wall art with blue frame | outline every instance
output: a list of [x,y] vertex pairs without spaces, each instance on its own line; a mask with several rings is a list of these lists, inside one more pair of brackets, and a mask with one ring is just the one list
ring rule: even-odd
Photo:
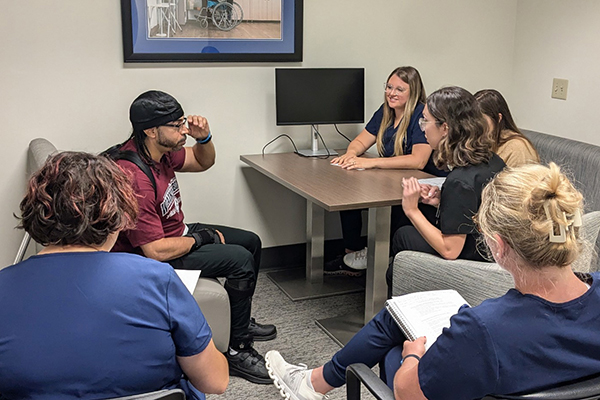
[[302,62],[303,0],[121,0],[123,32],[124,61],[128,63],[150,62]]

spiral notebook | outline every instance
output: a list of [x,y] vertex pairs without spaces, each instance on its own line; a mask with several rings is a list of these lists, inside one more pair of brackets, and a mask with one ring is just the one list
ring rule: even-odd
[[436,291],[430,291],[413,293],[400,296],[396,296],[386,302],[386,308],[407,338],[412,341],[419,337],[423,336],[427,337],[426,350],[430,347],[441,334],[443,329],[450,326],[450,318],[459,311],[460,307],[468,303],[456,290],[438,290]]

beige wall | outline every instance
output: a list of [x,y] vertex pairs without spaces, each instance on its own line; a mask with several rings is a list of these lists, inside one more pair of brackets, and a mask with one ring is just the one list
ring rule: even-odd
[[[466,0],[444,1],[384,0],[369,2],[354,0],[305,0],[304,62],[293,64],[182,64],[123,65],[122,57],[120,7],[117,1],[68,0],[54,2],[50,8],[44,0],[30,0],[26,2],[3,1],[0,16],[0,116],[2,135],[4,171],[0,175],[1,203],[5,212],[0,213],[0,235],[4,240],[0,252],[0,265],[11,263],[22,235],[13,229],[16,223],[14,218],[25,184],[26,146],[34,137],[46,137],[60,148],[98,152],[126,138],[130,131],[127,113],[130,102],[141,92],[153,88],[165,90],[178,98],[187,112],[200,113],[209,118],[218,152],[217,165],[204,174],[180,175],[187,220],[227,224],[253,230],[261,236],[266,247],[304,241],[304,201],[296,195],[243,166],[239,161],[239,154],[259,153],[263,145],[280,133],[287,132],[301,145],[308,145],[308,127],[283,128],[275,126],[274,103],[274,68],[279,66],[328,67],[353,66],[366,67],[367,119],[382,101],[382,85],[389,72],[398,65],[413,65],[420,70],[429,93],[442,85],[457,84],[473,90],[488,86],[509,92],[512,82],[517,0]],[[325,139],[331,147],[345,146],[332,127],[322,126]],[[336,213],[327,217],[328,237],[339,237],[339,224]],[[272,152],[290,151],[292,146],[283,140],[267,148]],[[340,128],[350,136],[357,134],[363,126],[345,125]],[[579,113],[578,118],[592,120],[593,116]]]
[[[600,101],[598,95],[600,91],[600,2],[596,0],[519,0],[518,5],[514,63],[514,79],[510,102],[518,124],[524,128],[545,132],[575,139],[585,142],[600,145],[597,117],[600,109]],[[566,101],[551,98],[552,78],[569,79],[568,96]]]

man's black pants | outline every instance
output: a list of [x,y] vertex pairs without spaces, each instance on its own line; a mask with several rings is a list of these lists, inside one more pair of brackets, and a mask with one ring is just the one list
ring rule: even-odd
[[208,227],[216,229],[222,233],[225,239],[225,244],[211,244],[205,245],[196,250],[169,262],[174,268],[179,269],[201,270],[201,277],[222,277],[226,278],[225,288],[229,296],[231,312],[231,331],[230,346],[235,349],[246,346],[252,339],[248,331],[248,327],[250,319],[252,296],[254,292],[260,261],[262,244],[260,238],[254,233],[239,229],[223,226],[194,223],[187,225],[190,233],[196,232],[203,228]]

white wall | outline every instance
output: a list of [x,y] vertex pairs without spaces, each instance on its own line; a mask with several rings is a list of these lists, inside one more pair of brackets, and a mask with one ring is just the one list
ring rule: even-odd
[[[600,2],[596,0],[519,0],[518,5],[514,63],[514,88],[509,100],[518,125],[524,128],[571,138],[600,146],[597,117],[600,109],[600,75],[599,71],[600,57]],[[552,78],[569,79],[568,96],[566,101],[551,98]]]
[[[274,103],[274,66],[357,66],[366,68],[367,119],[382,101],[382,84],[393,67],[412,64],[420,70],[429,93],[442,85],[455,84],[474,90],[491,86],[508,91],[511,86],[517,0],[477,0],[382,0],[375,2],[352,0],[305,0],[304,62],[293,64],[180,64],[123,65],[119,1],[66,0],[53,3],[49,8],[45,0],[30,0],[25,2],[3,1],[0,16],[0,117],[4,150],[0,180],[1,199],[0,234],[4,240],[0,252],[0,265],[11,263],[22,235],[13,229],[16,224],[14,217],[25,186],[26,147],[34,137],[47,137],[59,148],[97,152],[125,139],[129,135],[128,106],[138,94],[149,89],[161,89],[177,97],[187,112],[200,113],[209,118],[218,152],[217,164],[204,174],[180,175],[186,219],[231,225],[253,230],[261,236],[266,247],[303,242],[305,229],[304,200],[245,166],[239,161],[239,155],[260,153],[262,146],[279,133],[287,132],[301,145],[308,146],[308,127],[283,128],[275,126]],[[331,127],[322,127],[325,139],[332,148],[346,145]],[[328,237],[338,237],[340,228],[336,214],[327,217]],[[291,146],[283,140],[267,148],[271,152],[291,151]],[[347,125],[341,129],[350,136],[356,135],[363,126]]]

